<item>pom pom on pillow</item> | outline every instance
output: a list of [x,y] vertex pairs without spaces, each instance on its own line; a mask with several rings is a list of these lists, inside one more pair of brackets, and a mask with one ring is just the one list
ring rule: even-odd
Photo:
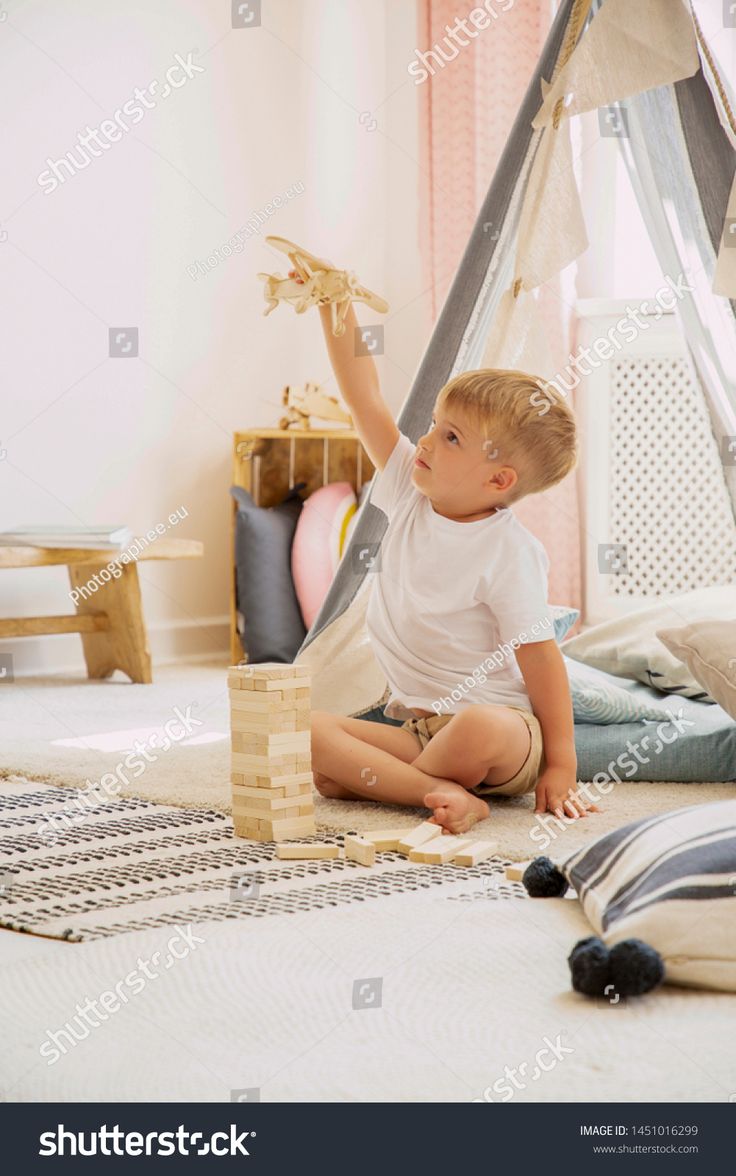
[[309,629],[314,622],[329,588],[346,546],[349,523],[357,508],[357,499],[352,486],[346,482],[336,482],[320,487],[307,498],[297,524],[291,552],[291,567],[294,586],[305,624]]

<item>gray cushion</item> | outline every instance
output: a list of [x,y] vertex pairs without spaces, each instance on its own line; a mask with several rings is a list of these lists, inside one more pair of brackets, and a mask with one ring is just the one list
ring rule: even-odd
[[243,643],[250,662],[293,662],[306,634],[291,574],[291,547],[296,526],[303,504],[298,492],[306,483],[301,483],[294,487],[280,504],[267,508],[257,506],[250,494],[241,487],[233,486],[230,490],[238,505],[235,542],[236,552],[238,609],[244,617]]
[[[736,780],[736,722],[719,706],[681,697],[672,697],[666,701],[676,719],[663,725],[659,722],[635,722],[600,725],[576,723],[574,731],[578,764],[577,775],[579,780],[590,781],[600,772],[605,772],[613,779],[659,781],[684,782],[716,782]],[[664,699],[661,693],[640,683],[617,677],[615,683],[638,701],[650,705],[661,705]]]

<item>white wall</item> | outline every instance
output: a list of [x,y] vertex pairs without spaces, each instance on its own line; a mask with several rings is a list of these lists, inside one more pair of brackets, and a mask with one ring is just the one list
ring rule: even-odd
[[[256,271],[283,268],[259,236],[195,281],[186,270],[227,242],[252,214],[294,185],[305,188],[269,220],[266,231],[289,237],[355,270],[391,303],[382,367],[389,404],[398,411],[426,340],[428,324],[418,256],[416,90],[405,71],[415,44],[413,0],[263,0],[261,28],[232,29],[229,5],[219,0],[26,0],[3,0],[8,19],[0,25],[1,140],[7,175],[0,210],[4,387],[0,423],[0,528],[27,523],[125,522],[140,534],[183,505],[190,515],[174,534],[205,540],[205,560],[183,564],[145,564],[140,571],[154,658],[227,653],[230,449],[233,429],[276,423],[283,384],[330,376],[315,313],[299,319],[282,306],[266,320]],[[47,162],[75,148],[78,132],[97,127],[150,82],[191,51],[204,70],[170,93],[88,166],[45,195],[37,180]],[[0,574],[0,617],[70,611],[64,569],[34,569]],[[83,666],[80,640],[72,636],[2,642],[19,674]],[[108,328],[138,326],[140,358],[108,358]]]

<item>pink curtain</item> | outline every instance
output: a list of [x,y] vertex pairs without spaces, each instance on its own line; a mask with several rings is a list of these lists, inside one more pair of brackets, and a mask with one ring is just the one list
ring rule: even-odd
[[[448,27],[454,29],[458,15],[470,13],[471,5],[458,7],[457,0],[417,0],[419,49],[429,77],[419,85],[421,163],[423,177],[420,192],[420,242],[427,286],[432,292],[432,314],[437,317],[469,237],[479,209],[516,116],[549,29],[551,16],[549,0],[525,0],[504,10],[501,1],[487,6],[491,24],[472,38],[461,29],[453,39],[447,36]],[[549,491],[523,500],[513,509],[521,521],[543,542],[550,556],[550,602],[581,606],[581,552],[576,474]],[[552,361],[564,369],[570,349],[573,311],[561,298],[557,281],[541,292],[540,310],[547,329]]]

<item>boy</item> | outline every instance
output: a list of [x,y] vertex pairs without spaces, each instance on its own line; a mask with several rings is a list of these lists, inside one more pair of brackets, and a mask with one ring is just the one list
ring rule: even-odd
[[388,516],[389,525],[382,541],[367,614],[367,627],[373,651],[390,685],[386,719],[404,718],[402,726],[316,711],[312,714],[312,751],[315,785],[322,795],[349,800],[362,799],[432,808],[432,820],[451,833],[463,833],[490,814],[487,798],[495,794],[518,795],[536,789],[536,810],[576,819],[595,809],[576,795],[576,761],[571,700],[563,658],[556,643],[546,595],[549,560],[542,544],[516,520],[509,507],[525,495],[546,489],[562,479],[576,464],[575,420],[563,399],[545,386],[551,405],[543,415],[537,407],[540,382],[524,373],[488,369],[455,377],[438,395],[430,429],[415,445],[399,430],[381,396],[373,358],[353,354],[357,321],[351,305],[342,337],[332,335],[329,305],[319,311],[333,370],[364,447],[381,476],[370,500]]

